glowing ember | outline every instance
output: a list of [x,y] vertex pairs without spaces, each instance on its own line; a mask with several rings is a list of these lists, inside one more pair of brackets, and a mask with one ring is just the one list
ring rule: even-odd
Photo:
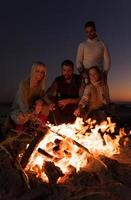
[[[123,134],[119,135],[112,139],[113,134],[115,131],[115,123],[111,122],[110,118],[107,118],[107,121],[102,122],[99,126],[95,120],[88,119],[85,124],[81,118],[77,118],[74,124],[64,124],[57,126],[48,124],[49,129],[48,132],[39,143],[33,152],[27,165],[25,171],[31,172],[38,175],[35,175],[40,178],[45,182],[49,181],[47,176],[45,170],[46,163],[51,162],[57,167],[61,170],[64,175],[69,174],[73,167],[77,172],[82,168],[86,167],[88,164],[89,157],[92,156],[97,159],[99,155],[104,155],[111,158],[115,154],[119,154],[119,141],[122,135]],[[59,180],[60,182],[60,177]]]

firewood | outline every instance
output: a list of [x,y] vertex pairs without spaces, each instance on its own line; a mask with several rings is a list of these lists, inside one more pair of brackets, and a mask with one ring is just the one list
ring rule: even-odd
[[53,162],[45,162],[44,167],[45,172],[49,180],[49,183],[52,184],[56,184],[57,180],[59,177],[63,176],[63,174],[60,168],[56,166],[55,166]]
[[25,168],[32,153],[36,147],[38,143],[42,140],[48,131],[49,130],[45,128],[42,133],[42,130],[32,141],[29,146],[26,150],[22,158],[20,163],[23,169],[24,168]]
[[45,156],[46,156],[52,159],[53,157],[53,156],[46,152],[44,149],[38,148],[38,152],[44,155]]

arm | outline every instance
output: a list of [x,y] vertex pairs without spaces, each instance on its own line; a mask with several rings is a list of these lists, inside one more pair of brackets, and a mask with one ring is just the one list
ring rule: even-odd
[[54,103],[55,100],[56,102],[57,90],[57,81],[55,80],[52,84],[47,90],[45,94],[44,99],[48,104]]
[[75,98],[76,97],[72,98],[74,97],[70,98],[68,98],[60,100],[58,102],[59,107],[62,109],[68,105],[74,105],[79,103],[80,99],[80,98],[83,94],[84,89],[85,87],[85,83],[81,76],[79,75],[77,75],[77,80],[76,85],[78,86],[79,90],[79,94],[75,94],[79,97]]
[[80,116],[82,109],[87,105],[88,105],[90,93],[90,87],[91,86],[87,85],[84,90],[83,96],[82,96],[77,109],[74,111],[74,115],[76,116]]
[[112,103],[111,102],[109,91],[109,88],[107,84],[105,86],[105,96],[104,94],[105,103],[110,104],[108,103]]
[[84,90],[83,97],[82,95],[81,99],[79,103],[79,107],[82,108],[86,106],[86,104],[87,106],[89,101],[90,95],[90,85],[87,85]]
[[110,68],[111,60],[110,54],[108,49],[106,45],[104,45],[104,60],[103,67],[105,75],[107,75]]
[[82,73],[83,73],[84,69],[83,63],[84,51],[84,47],[82,43],[81,42],[79,46],[78,46],[76,60],[76,66],[79,72]]
[[26,114],[29,110],[28,111],[28,106],[25,104],[24,99],[24,92],[23,94],[24,88],[24,81],[21,81],[20,85],[19,83],[19,87],[16,94],[11,110],[11,117],[15,123],[18,123],[19,121],[19,115],[21,119],[22,114],[24,115],[25,112]]
[[29,112],[28,97],[28,92],[29,92],[27,88],[28,88],[28,82],[26,81],[22,81],[19,86],[18,93],[17,91],[17,95],[16,99],[17,97],[17,102],[19,106],[20,111],[24,113],[25,113]]
[[81,82],[81,84],[79,90],[79,101],[80,99],[83,95],[86,84],[85,85],[85,81],[82,77]]
[[28,112],[28,107],[26,101],[27,103],[26,92],[25,90],[27,89],[24,89],[24,81],[20,81],[22,82],[19,84],[19,87],[16,94],[13,104],[11,110],[13,111],[17,110],[18,112],[18,110],[24,113]]
[[63,109],[67,106],[73,104],[71,105],[78,104],[79,100],[79,98],[76,99],[72,98],[66,98],[68,99],[63,99],[58,101],[58,106],[62,109]]

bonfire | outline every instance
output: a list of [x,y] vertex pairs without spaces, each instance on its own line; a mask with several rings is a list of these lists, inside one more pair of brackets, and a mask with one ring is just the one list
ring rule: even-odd
[[62,124],[57,126],[49,123],[40,130],[31,128],[32,132],[16,133],[16,135],[4,141],[0,144],[0,165],[1,169],[0,178],[0,194],[3,194],[3,199],[0,195],[1,200],[10,199],[18,199],[22,200],[29,199],[33,200],[34,199],[73,200],[84,200],[82,199],[97,200],[99,199],[104,200],[130,200],[131,192],[131,130],[126,134],[124,128],[118,129],[117,125],[109,118],[99,124],[95,120],[89,119],[85,121],[81,118],[76,118],[75,124]]
[[[81,170],[85,169],[89,171],[90,162],[90,158],[94,159],[106,168],[106,164],[101,160],[102,155],[106,157],[111,158],[115,155],[120,153],[120,139],[125,135],[124,131],[120,130],[119,135],[115,135],[116,124],[111,122],[111,118],[107,118],[107,120],[102,122],[101,124],[97,124],[95,120],[88,119],[85,123],[82,118],[76,118],[75,124],[63,124],[56,126],[48,123],[47,126],[46,134],[40,138],[39,142],[35,143],[31,154],[26,161],[26,165],[22,159],[22,164],[24,167],[24,171],[28,174],[35,174],[36,178],[38,178],[45,182],[49,183],[51,181],[50,179],[51,175],[51,171],[55,168],[59,173],[57,173],[58,178],[55,178],[55,182],[58,183],[65,181],[65,177],[70,177],[66,175],[68,175],[75,171],[77,174]],[[50,166],[50,169],[48,172],[47,166]],[[53,169],[51,166],[54,166]]]

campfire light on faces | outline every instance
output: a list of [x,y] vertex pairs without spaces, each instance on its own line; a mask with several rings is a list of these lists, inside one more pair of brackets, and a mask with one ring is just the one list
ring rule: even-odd
[[[90,156],[92,156],[97,159],[98,159],[100,155],[105,155],[103,156],[111,157],[115,154],[119,154],[120,152],[119,145],[119,141],[122,136],[116,135],[113,139],[112,135],[115,131],[115,123],[112,123],[110,118],[107,118],[107,121],[103,121],[100,125],[94,120],[89,119],[84,123],[82,118],[77,118],[74,124],[64,124],[57,126],[50,124],[46,124],[49,128],[48,132],[38,144],[31,155],[29,160],[25,168],[25,172],[32,172],[37,174],[36,176],[40,178],[45,182],[49,182],[48,176],[46,174],[45,170],[45,166],[46,162],[52,162],[57,168],[58,166],[62,173],[65,175],[69,173],[74,169],[77,172],[84,168],[88,165]],[[57,180],[60,181],[60,178]]]

